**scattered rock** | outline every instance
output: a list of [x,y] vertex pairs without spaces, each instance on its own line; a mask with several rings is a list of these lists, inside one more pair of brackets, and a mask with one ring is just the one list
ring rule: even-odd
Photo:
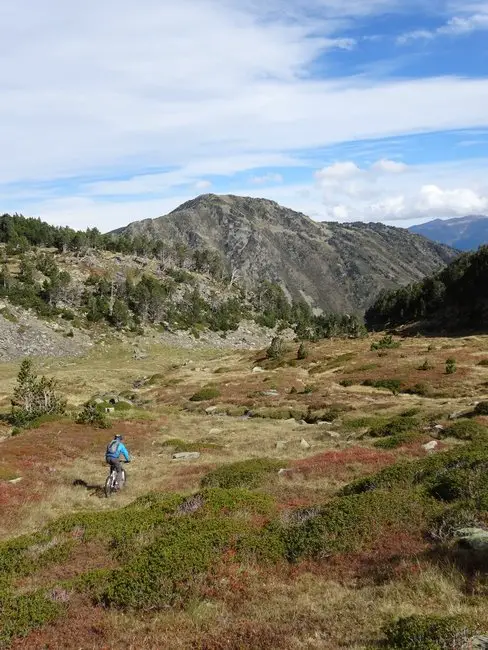
[[306,449],[307,450],[311,448],[311,446],[306,440],[302,438],[300,445],[302,449]]
[[179,452],[173,454],[172,457],[173,460],[195,460],[199,458],[200,458],[200,452]]
[[279,395],[278,391],[273,389],[269,390],[263,391],[262,392],[261,394],[264,396],[274,397],[278,397]]
[[423,449],[424,449],[427,451],[431,451],[435,450],[439,443],[435,440],[434,440],[422,445]]
[[111,413],[115,411],[115,408],[113,407],[107,407],[103,410],[105,410],[105,413]]
[[215,412],[217,410],[217,406],[210,406],[206,408],[205,411],[207,414],[211,414]]
[[468,643],[467,648],[474,650],[488,650],[488,635],[477,635],[471,639]]
[[330,438],[332,438],[336,439],[341,437],[339,433],[334,431],[328,431],[327,434]]
[[292,472],[292,469],[288,468],[282,468],[278,470],[278,475],[282,476]]
[[8,482],[12,484],[16,484],[22,481],[24,479],[21,477],[17,477],[17,478],[9,480]]
[[481,528],[471,527],[473,528],[466,528],[455,531],[455,535],[459,547],[475,551],[488,551],[488,531]]
[[223,430],[218,428],[213,428],[209,430],[208,435],[212,436],[213,435],[219,435],[223,433]]
[[262,368],[258,366],[257,366],[252,369],[252,372],[256,374],[257,373],[262,373],[266,371]]
[[285,450],[287,445],[287,442],[285,441],[277,441],[276,444],[276,449],[279,450]]

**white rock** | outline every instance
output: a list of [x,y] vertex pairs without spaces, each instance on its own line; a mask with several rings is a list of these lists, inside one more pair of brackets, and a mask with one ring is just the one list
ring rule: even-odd
[[422,445],[423,448],[427,451],[433,451],[438,445],[439,444],[438,441],[434,440]]
[[253,374],[254,373],[262,373],[266,371],[262,368],[258,366],[257,366],[252,369]]
[[115,411],[114,407],[106,407],[105,409],[105,413],[111,413]]
[[200,458],[200,452],[179,452],[173,454],[172,457],[173,460],[195,460],[199,458]]
[[291,472],[292,470],[290,469],[282,468],[278,470],[278,475],[284,475]]
[[12,484],[16,484],[22,481],[24,479],[21,477],[17,477],[19,478],[12,479],[8,481],[8,482]]
[[218,435],[223,433],[223,430],[218,428],[212,428],[208,433],[208,435]]
[[217,406],[210,406],[205,409],[205,412],[208,414],[210,414],[216,411],[217,410]]
[[300,443],[301,448],[303,449],[307,449],[307,450],[311,448],[311,445],[304,439],[302,439]]

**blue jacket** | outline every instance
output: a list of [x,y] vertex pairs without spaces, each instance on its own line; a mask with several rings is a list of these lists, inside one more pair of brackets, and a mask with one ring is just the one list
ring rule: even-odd
[[128,451],[125,446],[121,441],[115,439],[107,446],[106,455],[106,460],[116,460],[122,455],[124,456],[126,461],[129,462],[130,458]]

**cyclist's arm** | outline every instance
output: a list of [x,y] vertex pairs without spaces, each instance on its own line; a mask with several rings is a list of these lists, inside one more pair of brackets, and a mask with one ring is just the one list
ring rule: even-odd
[[120,448],[120,452],[124,457],[126,461],[126,462],[130,462],[130,457],[128,451],[125,446],[126,445],[121,444]]

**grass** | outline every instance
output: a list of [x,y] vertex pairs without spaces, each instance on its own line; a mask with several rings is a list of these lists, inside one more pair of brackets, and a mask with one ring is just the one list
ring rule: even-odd
[[[452,531],[466,525],[483,524],[488,505],[485,481],[488,459],[481,436],[487,421],[484,414],[448,421],[448,414],[464,411],[485,397],[477,365],[481,353],[488,354],[488,338],[479,336],[464,347],[442,338],[429,353],[430,370],[416,370],[425,358],[426,339],[403,339],[401,350],[387,349],[392,375],[408,387],[424,381],[432,390],[427,394],[369,390],[361,382],[391,380],[390,369],[379,365],[370,341],[326,341],[308,345],[308,358],[294,367],[287,364],[261,374],[252,372],[255,356],[246,352],[178,351],[153,347],[147,359],[135,361],[129,348],[95,349],[88,359],[44,361],[41,371],[58,378],[77,404],[100,392],[124,394],[145,407],[110,415],[133,455],[127,488],[113,499],[102,499],[100,490],[107,472],[102,455],[112,433],[68,421],[48,422],[2,442],[0,489],[0,536],[5,540],[0,549],[0,591],[13,621],[6,642],[26,650],[55,646],[59,639],[76,637],[80,647],[157,647],[162,637],[171,648],[286,647],[292,650],[307,647],[366,649],[391,643],[414,616],[416,633],[424,644],[435,625],[450,627],[450,616],[480,623],[480,631],[487,631],[486,581],[482,572],[468,573],[455,553]],[[424,425],[442,423],[448,436],[430,456],[421,449]],[[0,398],[6,410],[16,368],[14,363],[0,367]],[[171,461],[171,450],[203,451],[201,458],[191,463]],[[457,373],[445,375],[443,344],[449,343],[457,362]],[[210,386],[218,388],[219,396],[189,404],[188,397]],[[344,378],[355,382],[347,392],[337,384]],[[267,396],[262,392],[272,386],[279,395]],[[313,446],[311,450],[299,446],[303,437]],[[133,382],[160,374],[154,382]],[[23,477],[20,483],[8,484],[9,477]],[[448,395],[433,403],[431,394]],[[373,431],[375,439],[361,435]]]

